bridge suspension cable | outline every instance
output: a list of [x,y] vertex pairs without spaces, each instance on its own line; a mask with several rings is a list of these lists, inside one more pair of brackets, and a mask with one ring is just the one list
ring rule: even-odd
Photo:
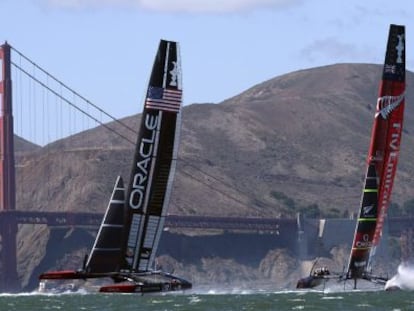
[[[124,135],[113,129],[103,122],[102,122],[98,119],[86,111],[79,107],[69,100],[61,95],[57,92],[28,72],[13,62],[11,62],[11,64],[20,70],[29,77],[46,89],[57,97],[64,101],[71,106],[90,118],[91,119],[122,138],[123,139],[131,143],[131,145],[135,143]],[[118,120],[114,119],[116,121],[124,126],[129,130],[133,131],[132,129],[122,122]],[[99,108],[100,112],[101,111],[103,110]],[[106,115],[110,115],[108,114],[106,113]],[[134,133],[136,134],[135,130]],[[111,118],[113,118],[112,115]]]
[[[42,87],[43,87],[42,96],[44,101],[48,101],[47,97],[44,94],[45,89],[57,98],[64,102],[92,120],[134,146],[136,142],[130,139],[119,131],[111,127],[83,108],[76,104],[76,98],[78,98],[82,101],[87,104],[87,107],[93,107],[93,108],[121,126],[129,132],[137,135],[136,131],[125,123],[106,112],[103,109],[96,105],[41,67],[22,53],[13,47],[11,47],[12,51],[16,53],[19,57],[33,67],[32,73],[22,65],[21,59],[19,65],[16,61],[11,61],[12,65],[30,79]],[[245,203],[237,197],[215,187],[200,178],[196,178],[193,174],[183,171],[186,176],[202,184],[241,205],[245,205]],[[189,162],[182,159],[181,161],[187,166],[197,171],[218,183],[223,184],[227,189],[231,189],[237,193],[242,193],[240,190],[199,168]],[[38,95],[33,87],[30,87],[29,102],[35,98]],[[36,76],[35,69],[40,71],[46,78],[46,83]],[[43,102],[42,113],[42,126],[46,128],[45,121],[45,107]],[[54,81],[59,89],[59,91],[49,86],[50,81]],[[62,89],[67,90],[70,94],[66,96],[62,95]],[[34,108],[29,105],[29,114],[32,114]],[[63,119],[58,121],[63,124]],[[36,132],[35,127],[31,131]],[[63,117],[61,112],[60,117],[61,119]],[[68,98],[72,96],[72,101]],[[71,118],[70,113],[67,117]]]
[[[34,73],[30,73],[28,70],[24,69],[22,65],[15,62],[11,60],[11,63],[15,68],[19,70],[28,77],[40,85],[58,98],[74,108],[89,118],[130,143],[132,144],[136,143],[115,129],[112,128],[84,109],[75,104],[74,101],[70,100],[66,97],[62,95],[62,88],[69,92],[74,98],[78,98],[88,105],[88,107],[92,107],[100,113],[104,115],[116,123],[120,125],[125,129],[135,135],[137,134],[137,131],[132,128],[125,123],[106,112],[101,108],[94,104],[89,100],[68,86],[51,74],[31,60],[26,56],[15,48],[11,47],[11,50],[16,53],[19,57],[23,59],[46,76],[46,83],[37,78]],[[54,81],[59,86],[61,90],[59,92],[51,88],[48,84],[50,80]]]

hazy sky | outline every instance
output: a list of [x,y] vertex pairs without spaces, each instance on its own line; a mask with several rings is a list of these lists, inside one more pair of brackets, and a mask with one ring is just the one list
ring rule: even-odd
[[414,20],[414,1],[405,0],[201,0],[0,0],[0,40],[7,42],[97,105],[117,117],[128,116],[142,111],[142,101],[158,43],[161,38],[180,42],[183,70],[184,94],[184,104],[212,102],[218,103],[268,79],[297,70],[343,62],[383,63],[389,24],[393,23],[406,25],[408,69],[412,69],[414,65],[411,31]]

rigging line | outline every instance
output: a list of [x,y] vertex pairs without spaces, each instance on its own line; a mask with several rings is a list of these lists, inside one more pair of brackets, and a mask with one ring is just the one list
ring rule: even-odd
[[27,57],[13,47],[10,48],[13,50],[30,63],[34,65],[34,66],[45,74],[53,79],[62,86],[66,89],[74,94],[99,111],[114,121],[118,123],[127,129],[135,134],[138,133],[134,129],[130,127],[126,124],[113,116],[106,112],[96,105],[66,85],[61,81],[55,77],[39,66]]
[[[19,69],[28,76],[36,82],[64,101],[68,104],[76,109],[82,113],[83,113],[96,122],[112,132],[130,143],[135,145],[135,143],[131,140],[122,134],[100,121],[96,118],[90,114],[75,105],[67,99],[59,94],[55,91],[39,80],[22,68],[21,68],[16,64],[13,62],[10,63]],[[135,130],[134,133],[136,134]]]

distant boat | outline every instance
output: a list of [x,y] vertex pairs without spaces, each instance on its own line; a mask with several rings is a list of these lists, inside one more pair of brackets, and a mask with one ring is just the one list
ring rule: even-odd
[[[178,43],[161,39],[154,63],[145,101],[128,188],[124,187],[122,178],[118,177],[108,206],[90,254],[85,260],[81,270],[52,271],[41,274],[39,287],[41,291],[55,290],[58,282],[64,280],[79,280],[102,279],[112,283],[99,285],[99,292],[156,292],[188,289],[192,287],[191,283],[183,279],[157,269],[153,269],[156,253],[163,229],[168,207],[177,158],[181,116],[182,90],[181,64]],[[75,282],[61,286],[63,290],[74,290]]]
[[348,265],[343,273],[325,274],[312,272],[309,276],[298,281],[297,288],[313,288],[333,278],[345,281],[354,279],[354,288],[357,288],[357,279],[363,279],[368,281],[385,285],[387,278],[374,275],[371,268],[376,248],[380,241],[386,212],[389,205],[398,161],[403,123],[405,99],[405,27],[398,25],[390,25],[386,54],[379,94],[371,137],[371,141],[367,161],[367,169],[360,207]]

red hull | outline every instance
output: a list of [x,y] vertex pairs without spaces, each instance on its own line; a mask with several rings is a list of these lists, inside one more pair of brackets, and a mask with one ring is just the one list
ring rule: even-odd
[[135,284],[113,284],[115,285],[110,285],[102,286],[99,290],[99,292],[116,293],[129,293],[140,292],[140,286]]
[[44,273],[39,276],[39,279],[41,280],[45,280],[64,279],[81,279],[85,277],[85,276],[76,271],[72,270],[64,270],[62,271],[53,271]]
[[99,292],[114,293],[151,293],[158,292],[173,291],[183,289],[177,286],[175,288],[172,284],[164,283],[143,284],[141,283],[137,284],[131,283],[120,283],[116,284],[103,286],[99,289]]

